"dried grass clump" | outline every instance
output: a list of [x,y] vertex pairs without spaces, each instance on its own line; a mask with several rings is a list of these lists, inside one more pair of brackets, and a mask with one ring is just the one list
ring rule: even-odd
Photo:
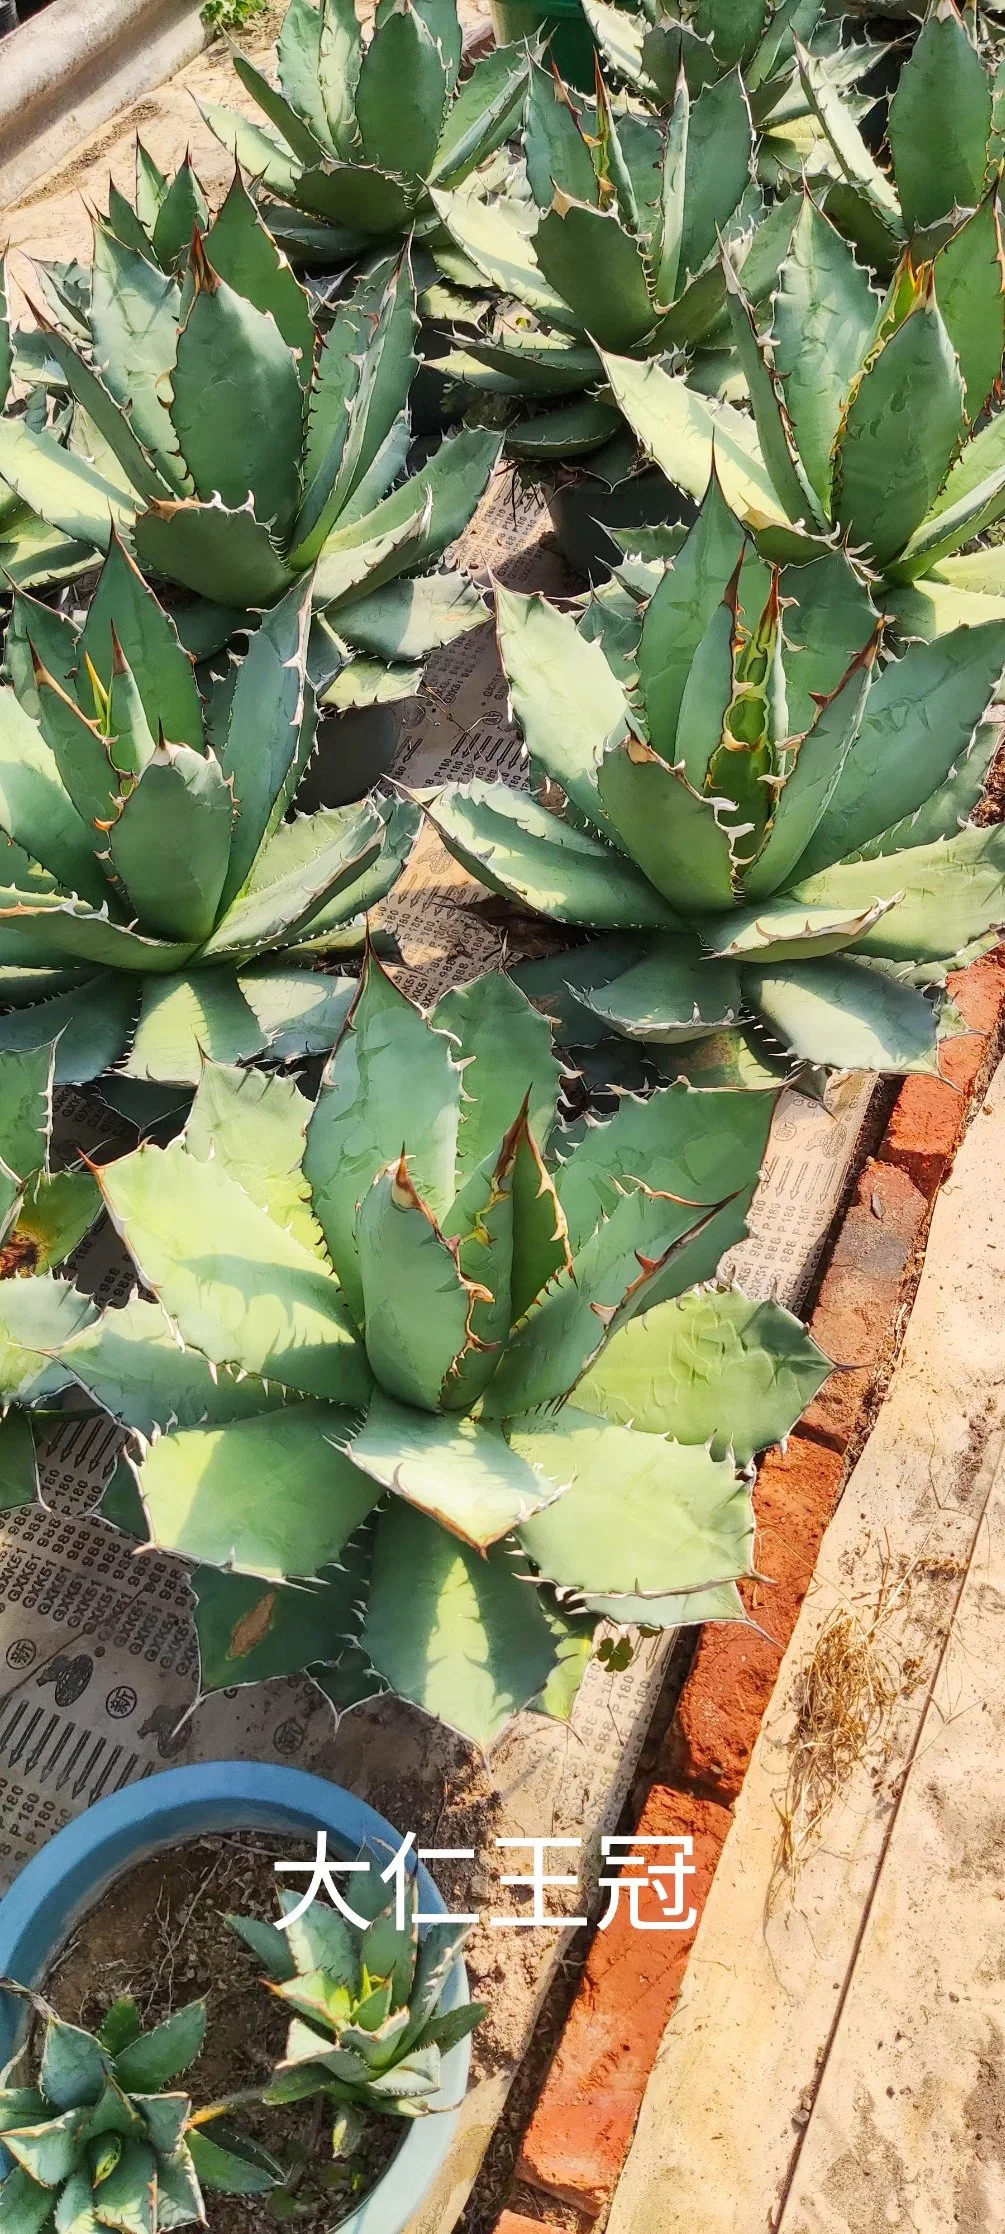
[[884,1589],[875,1614],[866,1622],[848,1605],[836,1607],[823,1625],[810,1660],[797,1679],[794,1729],[786,1788],[778,1807],[781,1829],[772,1894],[784,1884],[793,1885],[807,1853],[834,1804],[869,1750],[902,1686],[902,1672],[877,1638],[890,1609]]

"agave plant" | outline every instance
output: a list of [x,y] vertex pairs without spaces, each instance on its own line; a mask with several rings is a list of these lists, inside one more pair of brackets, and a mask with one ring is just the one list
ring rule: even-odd
[[998,415],[977,426],[1000,378],[1005,340],[1005,274],[997,193],[992,193],[929,262],[915,266],[909,251],[882,301],[844,239],[806,194],[799,200],[773,306],[770,334],[764,331],[727,251],[723,260],[737,350],[746,378],[753,418],[727,404],[715,406],[657,365],[607,355],[604,368],[615,396],[644,448],[672,482],[699,498],[715,461],[728,500],[751,527],[763,554],[780,562],[810,560],[839,537],[880,588],[881,601],[905,631],[920,634],[1005,613],[1005,573],[1000,550],[962,550],[1005,513],[1005,421]]
[[789,1428],[829,1368],[789,1314],[732,1293],[690,1293],[743,1232],[769,1124],[771,1096],[660,1089],[648,1100],[625,1096],[610,1124],[568,1128],[555,1118],[559,1074],[546,1021],[504,976],[491,976],[447,995],[425,1019],[372,958],[313,1108],[289,1080],[207,1064],[183,1140],[141,1149],[98,1172],[105,1203],[150,1297],[84,1321],[70,1339],[7,1328],[7,1398],[31,1402],[39,1351],[133,1432],[138,1493],[131,1514],[116,1476],[111,1515],[192,1564],[204,1690],[307,1669],[339,1707],[389,1688],[486,1745],[519,1706],[568,1712],[599,1616],[660,1626],[741,1614],[734,1578],[748,1570],[753,1533],[749,1486],[735,1468]]
[[[485,2005],[468,2001],[441,2012],[441,1993],[469,1928],[445,1923],[419,1933],[417,1876],[414,1868],[403,1885],[402,1901],[388,1891],[386,1856],[363,1846],[348,1882],[347,1917],[317,1898],[297,1920],[277,1926],[255,1918],[230,1915],[227,1921],[264,1965],[269,1987],[289,2009],[291,2021],[284,2057],[263,2097],[267,2105],[322,2094],[342,2110],[333,2135],[339,2155],[351,2152],[362,2112],[411,2119],[445,2106],[440,2100],[442,2055],[472,2031],[485,2014]],[[281,1892],[278,1901],[284,1918],[299,1904],[296,1893]]]
[[817,59],[796,46],[801,86],[830,148],[835,178],[826,195],[824,208],[872,266],[889,275],[911,241],[916,261],[934,253],[957,231],[962,215],[977,208],[998,176],[1005,150],[994,62],[984,57],[954,0],[931,0],[916,11],[926,19],[901,68],[889,108],[887,135],[892,175],[877,160]]
[[457,188],[509,137],[519,120],[526,90],[529,51],[524,44],[495,48],[461,82],[462,36],[455,0],[396,0],[377,9],[372,35],[365,45],[352,0],[291,0],[278,41],[279,91],[243,55],[235,54],[234,69],[268,121],[264,127],[217,103],[203,106],[205,120],[261,186],[269,227],[295,260],[334,269],[416,231],[418,237],[437,231],[429,185]]
[[605,380],[599,349],[646,359],[701,352],[690,378],[713,391],[734,372],[719,251],[722,238],[730,239],[758,296],[771,285],[781,247],[777,217],[767,218],[752,175],[754,137],[747,97],[736,70],[692,96],[682,78],[668,125],[632,111],[616,113],[598,72],[596,102],[588,106],[551,73],[533,64],[526,122],[526,165],[536,210],[514,199],[485,201],[439,191],[433,198],[457,248],[507,301],[492,333],[444,361],[443,370],[468,387],[510,400],[514,414],[505,436],[511,456],[541,463],[593,453],[627,431]]
[[682,71],[692,94],[739,68],[743,77],[759,139],[759,170],[767,184],[802,166],[816,171],[830,146],[799,73],[798,45],[802,42],[824,93],[854,119],[856,104],[871,105],[855,90],[889,51],[887,44],[863,39],[845,44],[841,12],[831,13],[823,0],[691,0],[646,0],[636,9],[614,6],[610,0],[584,0],[584,13],[603,59],[615,77],[648,107],[668,111],[674,104]]
[[327,622],[329,680],[353,646],[369,661],[414,660],[482,617],[480,602],[456,576],[428,572],[467,524],[498,456],[499,439],[483,429],[463,430],[402,482],[409,451],[408,391],[415,369],[416,305],[409,259],[404,253],[387,279],[363,282],[317,347],[306,295],[261,222],[238,174],[212,227],[193,238],[184,288],[97,223],[87,351],[50,325],[47,350],[100,445],[101,469],[13,416],[0,420],[0,474],[50,525],[97,550],[106,550],[114,528],[128,541],[143,569],[210,602],[201,622],[204,643],[222,643],[250,608],[269,607],[312,572],[314,603]]
[[204,1056],[288,1060],[331,1047],[353,989],[349,980],[314,973],[314,959],[353,946],[346,928],[392,885],[412,841],[411,809],[371,803],[284,820],[315,744],[316,710],[307,672],[312,583],[308,574],[266,616],[205,715],[192,665],[169,618],[114,534],[84,625],[19,592],[6,647],[13,686],[0,687],[0,820],[6,857],[0,894],[0,999],[11,1006],[0,1022],[0,1048],[29,1049],[58,1039],[56,1080],[83,1081],[115,1068],[129,1079],[196,1083]]
[[547,965],[536,976],[572,1008],[565,1037],[584,1037],[583,1020],[661,1050],[692,1075],[761,1082],[764,1044],[735,1028],[754,1017],[788,1059],[849,1069],[937,1072],[939,1016],[919,988],[992,941],[1005,915],[1005,831],[970,823],[1000,731],[983,717],[1005,663],[1005,620],[955,630],[881,668],[867,597],[839,553],[784,572],[763,562],[714,481],[680,554],[639,605],[635,649],[626,656],[623,627],[590,641],[544,599],[497,592],[500,652],[534,774],[562,787],[559,808],[497,783],[442,789],[426,808],[450,850],[484,885],[558,921],[622,935]]
[[184,2073],[202,2049],[206,2019],[205,2001],[193,2001],[145,2032],[134,2001],[124,1995],[110,2007],[98,2034],[62,2020],[42,1998],[5,1979],[1,1989],[28,1999],[45,2026],[36,2085],[0,2087],[0,2136],[13,2165],[0,2184],[0,2222],[14,2234],[66,2234],[69,2228],[106,2227],[128,2234],[160,2234],[160,2229],[207,2223],[201,2186],[245,2196],[277,2186],[282,2174],[263,2151],[249,2145],[248,2155],[206,2139],[190,2125],[191,2098],[168,2084]]

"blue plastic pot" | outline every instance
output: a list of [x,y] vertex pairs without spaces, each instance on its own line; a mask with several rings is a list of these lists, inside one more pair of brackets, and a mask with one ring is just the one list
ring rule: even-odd
[[[285,1832],[312,1842],[319,1828],[327,1831],[333,1850],[346,1858],[364,1844],[383,1843],[396,1852],[401,1838],[377,1812],[340,1787],[300,1770],[240,1761],[219,1761],[168,1770],[104,1798],[54,1836],[24,1868],[0,1904],[0,1974],[35,1987],[78,1924],[118,1878],[154,1854],[207,1834],[238,1831]],[[404,2141],[378,2185],[339,2225],[338,2234],[402,2234],[447,2158],[458,2122],[457,2108],[434,2112],[403,2127]],[[458,2106],[466,2090],[471,2038],[465,2038],[443,2058],[443,2086],[435,2101]],[[11,2057],[26,2026],[24,2004],[0,1994],[0,2065]],[[469,1999],[464,1962],[456,1960],[440,2001],[445,2011]],[[419,1864],[420,1909],[445,1914],[446,1906],[428,1872]]]

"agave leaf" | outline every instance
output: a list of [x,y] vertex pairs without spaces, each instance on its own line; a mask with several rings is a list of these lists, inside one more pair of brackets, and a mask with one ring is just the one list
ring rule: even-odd
[[683,776],[641,740],[633,737],[608,749],[597,778],[606,811],[626,852],[637,862],[658,892],[684,911],[706,910],[727,904],[732,894],[732,853],[729,833],[719,822],[716,802],[695,792]]
[[135,679],[150,731],[155,739],[160,728],[173,744],[183,743],[200,752],[204,746],[202,712],[191,659],[181,646],[174,623],[155,598],[117,535],[113,533],[108,552],[79,642],[79,678],[82,682],[87,657],[105,682],[112,674],[115,656],[112,630]]
[[518,205],[505,203],[482,203],[465,194],[433,189],[430,196],[437,212],[454,241],[478,272],[504,295],[514,297],[560,331],[580,332],[581,321],[544,275]]
[[128,532],[135,517],[138,501],[131,491],[108,480],[84,459],[67,450],[47,432],[34,432],[22,418],[5,417],[0,422],[0,476],[32,510],[67,537],[101,550],[107,549],[113,524]]
[[53,328],[47,334],[47,348],[60,366],[70,392],[101,439],[108,457],[140,499],[150,502],[173,494],[173,482],[148,455],[134,430],[131,417],[118,403],[112,392],[57,329]]
[[51,1127],[54,1048],[52,1042],[6,1056],[2,1068],[4,1094],[0,1125],[0,1160],[7,1178],[21,1183],[17,1191],[48,1169],[48,1144]]
[[891,183],[874,159],[856,125],[847,102],[830,77],[825,62],[811,54],[796,37],[794,44],[801,86],[809,106],[826,135],[843,178],[879,219],[886,234],[899,241],[903,238],[904,226],[898,197]]
[[[992,99],[989,75],[956,8],[941,0],[929,14],[899,74],[889,113],[889,141],[904,221],[909,230],[932,225],[955,209],[975,206],[983,192],[992,114]],[[932,149],[939,148],[939,163],[933,164]]]
[[56,1042],[55,1084],[61,1085],[87,1082],[121,1060],[129,1043],[131,1027],[138,1003],[140,979],[107,973],[54,998],[0,1018],[0,1053]]
[[536,1471],[511,1450],[500,1427],[453,1414],[448,1418],[398,1403],[378,1390],[363,1427],[351,1444],[353,1461],[373,1480],[442,1524],[458,1539],[482,1552],[559,1492],[563,1481]]
[[[295,356],[302,385],[310,388],[314,355],[314,331],[308,299],[285,258],[261,220],[238,168],[226,197],[204,240],[205,253],[213,270],[239,294],[247,298],[261,313],[271,313],[282,337]],[[298,1],[293,0],[287,19],[293,15]],[[310,5],[314,14],[312,0],[301,0],[301,6]]]
[[604,0],[583,0],[584,13],[594,38],[614,76],[636,91],[643,91],[645,75],[642,64],[643,36],[643,17],[638,18]]
[[509,424],[506,430],[505,445],[509,458],[540,462],[585,455],[607,447],[623,430],[617,411],[608,403],[597,398],[588,397]]
[[[972,745],[965,749],[942,783],[937,785],[920,807],[867,842],[861,851],[873,857],[927,844],[936,839],[953,837],[972,815],[984,793],[989,770],[1001,743],[1001,731],[998,722],[989,720],[978,724]],[[989,944],[993,941],[993,934],[986,934]],[[972,950],[966,950],[969,961]]]
[[537,262],[551,286],[570,305],[579,327],[602,347],[627,352],[636,347],[656,323],[640,247],[613,211],[603,211],[563,195],[540,221],[533,240]]
[[714,462],[727,505],[755,529],[786,523],[784,513],[758,449],[751,422],[729,405],[715,406],[654,362],[642,363],[604,353],[604,367],[616,402],[646,451],[674,485],[682,488],[699,502],[706,492]]
[[826,514],[814,491],[797,450],[779,378],[768,350],[758,331],[756,316],[726,248],[722,251],[722,262],[735,347],[747,383],[762,456],[790,520],[806,524],[811,531],[826,525]]
[[66,1375],[49,1363],[67,1341],[96,1316],[91,1300],[77,1292],[70,1283],[48,1275],[28,1275],[0,1282],[0,1397],[4,1404],[31,1401],[37,1396],[65,1385]]
[[[561,80],[540,62],[530,60],[524,126],[527,178],[536,204],[543,212],[550,209],[557,189],[563,196],[599,207],[600,192],[591,151],[580,122],[578,112]],[[447,184],[446,180],[434,175],[433,184]]]
[[149,930],[168,939],[200,941],[209,937],[216,918],[229,860],[234,804],[230,787],[214,755],[194,752],[189,746],[164,744],[155,751],[122,806],[108,836],[112,862],[138,917]]
[[[208,127],[241,165],[246,174],[274,193],[289,196],[296,190],[300,167],[289,150],[275,134],[235,111],[213,101],[201,101],[197,104]],[[316,152],[311,159],[317,161]]]
[[359,489],[404,406],[416,367],[415,342],[418,325],[410,260],[406,254],[397,266],[384,293],[373,330],[364,340],[362,365],[347,408],[347,429],[341,449],[332,448],[333,473],[318,475],[294,529],[294,564],[308,565],[322,549],[353,494]]
[[[365,1529],[340,1556],[346,1563],[326,1568],[312,1584],[288,1586],[206,1566],[197,1568],[191,1579],[196,1602],[195,1617],[200,1649],[200,1686],[204,1692],[301,1673],[305,1666],[336,1660],[347,1639],[353,1639],[358,1631],[361,1578],[354,1557],[354,1543],[366,1541]],[[317,1902],[304,1923],[318,1914]],[[286,1951],[285,1936],[280,1936],[278,1945]]]
[[498,47],[477,61],[450,105],[427,176],[431,185],[449,188],[457,186],[508,138],[518,122],[528,82],[529,56],[522,44]]
[[399,237],[411,222],[415,189],[405,181],[355,160],[344,165],[325,163],[316,168],[303,170],[297,182],[294,198],[298,208],[328,221],[342,254],[359,253],[360,247],[373,248],[379,241]]
[[695,940],[668,938],[654,941],[628,969],[614,977],[600,976],[595,986],[581,990],[579,997],[590,1012],[623,1036],[657,1046],[672,1046],[712,1034],[736,1023],[741,1005],[740,978],[733,966],[704,958]]
[[[320,78],[320,51],[322,27],[329,11],[316,7],[311,0],[292,0],[282,24],[277,51],[278,73],[284,99],[306,124],[319,146],[337,152]],[[355,41],[358,67],[359,34],[357,28]]]
[[[327,150],[297,110],[282,94],[272,87],[262,73],[242,54],[234,52],[233,63],[238,77],[271,124],[281,135],[303,166],[309,167],[317,163]],[[283,192],[282,186],[277,186],[277,191]]]
[[40,717],[40,703],[31,646],[46,669],[71,695],[75,695],[76,676],[79,664],[78,633],[68,616],[58,612],[42,601],[19,589],[14,595],[5,646],[4,662],[20,706],[36,722]]
[[416,571],[436,561],[464,530],[487,486],[500,453],[501,437],[491,429],[471,427],[445,439],[425,464],[400,487],[366,515],[330,536],[321,556],[315,583],[315,603],[326,605],[356,586],[359,578],[341,588],[334,585],[339,568],[365,545],[375,545],[380,538],[393,538],[414,528],[419,513],[417,540],[407,546],[407,557],[396,556],[392,539],[387,559],[370,567],[366,577],[372,589],[406,567]]
[[251,500],[256,518],[283,536],[292,526],[301,499],[300,460],[304,429],[304,397],[297,365],[272,316],[257,309],[212,270],[201,248],[193,250],[194,299],[178,339],[171,416],[198,493],[206,501],[217,495],[224,505],[239,508]]
[[185,1129],[187,1152],[204,1162],[215,1157],[255,1202],[317,1257],[324,1258],[324,1239],[311,1210],[308,1186],[301,1169],[310,1105],[292,1079],[207,1063]]
[[[473,1174],[495,1162],[516,1108],[527,1098],[527,1121],[536,1139],[546,1145],[554,1124],[562,1068],[553,1055],[549,1025],[507,976],[492,972],[444,995],[431,1014],[433,1028],[453,1034],[464,1073],[456,1151],[457,1186],[459,1193]],[[463,1230],[447,1212],[443,1229],[452,1234]]]
[[312,585],[309,579],[296,584],[256,629],[236,676],[225,737],[218,755],[223,776],[232,782],[237,817],[221,900],[225,911],[246,883],[264,843],[272,835],[280,816],[292,765],[298,760],[305,709],[307,641],[310,622]]
[[709,953],[740,962],[757,961],[766,956],[773,968],[776,961],[796,961],[838,953],[859,942],[894,904],[891,898],[805,905],[790,890],[749,908],[737,907],[725,915],[703,919],[701,935]]
[[28,1414],[10,1411],[0,1421],[0,1514],[35,1503],[39,1493],[38,1470],[31,1424]]
[[156,260],[163,270],[182,261],[187,254],[195,230],[204,228],[208,220],[208,203],[187,155],[171,180],[161,201],[152,230],[152,244]]
[[1001,376],[1005,342],[1005,258],[997,193],[992,193],[949,240],[934,261],[934,279],[940,311],[959,360],[964,386],[967,419],[973,424],[987,406]]
[[679,250],[677,293],[682,278],[695,276],[714,252],[752,178],[753,133],[747,97],[738,71],[729,70],[715,83],[706,85],[691,105],[686,140],[684,205]]
[[[158,1296],[184,1336],[217,1364],[232,1364],[252,1373],[265,1374],[303,1393],[351,1403],[365,1400],[370,1380],[338,1288],[311,1252],[256,1205],[222,1168],[186,1155],[177,1142],[163,1151],[147,1145],[98,1174],[108,1210],[135,1260],[145,1285]],[[203,1254],[194,1261],[186,1255],[177,1205],[184,1198],[198,1221]],[[239,1288],[227,1283],[228,1266],[237,1261],[245,1268]]]
[[776,796],[773,813],[762,848],[743,876],[744,893],[750,901],[778,890],[790,878],[826,812],[856,740],[868,704],[880,639],[878,631],[863,653],[859,654],[838,689],[820,707],[815,721],[798,743],[794,763]]
[[373,1574],[362,1641],[374,1665],[398,1693],[487,1748],[511,1714],[542,1690],[555,1664],[555,1645],[537,1593],[519,1581],[510,1553],[501,1547],[484,1557],[396,1497],[377,1519]]
[[[863,545],[881,567],[896,557],[925,518],[940,490],[964,427],[963,385],[955,353],[929,288],[867,366],[851,398],[838,439],[834,489],[834,516],[856,544]],[[907,394],[916,399],[910,414],[903,406]]]
[[74,1379],[107,1411],[148,1438],[159,1428],[223,1424],[276,1409],[285,1400],[281,1391],[268,1392],[259,1380],[249,1377],[238,1380],[224,1370],[212,1372],[205,1356],[193,1347],[180,1348],[159,1306],[134,1296],[124,1307],[106,1310],[100,1319],[87,1321],[61,1348],[61,1358]]
[[[443,51],[411,0],[399,0],[379,23],[361,61],[355,104],[365,161],[381,171],[424,180],[435,154],[445,113],[448,93],[448,73]],[[410,101],[404,107],[399,96],[403,85],[410,87]]]
[[[349,160],[359,148],[359,136],[355,111],[355,98],[362,52],[360,33],[353,0],[327,0],[322,7],[317,66],[317,79],[331,141],[338,155]],[[308,77],[310,69],[310,47],[308,43]]]
[[136,1472],[154,1542],[164,1549],[206,1563],[272,1579],[313,1575],[335,1560],[377,1499],[372,1483],[349,1461],[344,1447],[351,1416],[328,1404],[304,1403],[229,1425],[173,1431],[149,1444]]
[[363,1300],[355,1233],[357,1208],[378,1172],[397,1160],[404,1144],[410,1155],[413,1182],[435,1217],[445,1214],[453,1199],[461,1077],[452,1040],[444,1033],[432,1031],[370,954],[365,965],[358,998],[328,1068],[309,1124],[304,1168],[336,1271],[356,1320],[361,1324]]
[[476,780],[465,786],[447,787],[426,804],[426,814],[453,856],[487,887],[556,920],[601,929],[679,927],[679,918],[640,871],[587,831],[558,818],[537,801],[502,784],[491,784]]
[[1005,839],[999,826],[980,828],[970,824],[954,838],[871,861],[842,862],[792,886],[790,898],[810,907],[864,905],[868,901],[886,903],[883,915],[857,942],[859,952],[920,963],[952,956],[993,925],[1005,920]]
[[1005,624],[992,622],[942,635],[933,644],[913,644],[875,680],[861,725],[824,813],[798,865],[803,877],[828,868],[924,804],[967,749],[1005,667]]
[[50,748],[63,785],[91,839],[92,847],[102,843],[93,832],[106,830],[117,815],[121,777],[129,765],[128,749],[123,753],[124,767],[121,772],[115,765],[111,754],[118,741],[114,736],[106,736],[103,727],[83,714],[77,702],[35,661],[41,731]]
[[825,518],[829,509],[832,450],[846,396],[863,361],[878,307],[866,273],[842,238],[804,190],[772,308],[772,355],[797,451]]
[[199,967],[193,971],[143,978],[139,1016],[128,1052],[121,1066],[123,1076],[137,1080],[197,1084],[206,1060],[234,1063],[265,1054],[268,1043],[253,1011],[242,994],[232,970]]
[[[708,1452],[605,1421],[568,1405],[554,1418],[531,1415],[508,1423],[510,1445],[533,1466],[556,1472],[571,1483],[562,1497],[518,1528],[519,1541],[546,1579],[579,1590],[624,1591],[640,1595],[687,1589],[738,1577],[749,1570],[753,1549],[753,1516],[749,1488],[736,1475],[732,1462],[715,1460]],[[609,1495],[612,1479],[618,1482],[617,1500]]]
[[378,1385],[405,1406],[436,1412],[453,1364],[469,1346],[476,1292],[460,1272],[456,1248],[451,1248],[413,1186],[403,1154],[401,1161],[378,1175],[362,1199],[356,1223],[356,1241],[363,1298],[366,1350]]
[[681,1200],[676,1195],[638,1181],[630,1185],[574,1256],[571,1275],[562,1274],[513,1336],[485,1397],[486,1416],[499,1417],[561,1400],[618,1327],[646,1305],[678,1292],[689,1284],[694,1247],[713,1226],[717,1231],[709,1262],[713,1266],[736,1233],[717,1224],[726,1202]]
[[496,623],[500,657],[509,687],[513,710],[536,769],[559,784],[589,822],[613,835],[598,792],[597,774],[608,740],[626,735],[629,707],[599,645],[585,644],[572,619],[538,595],[526,596],[499,587],[496,592]]
[[774,1037],[799,1060],[850,1070],[938,1075],[938,1060],[935,1013],[930,1003],[912,987],[848,955],[830,959],[744,971],[751,1003],[767,1020]]
[[[717,475],[714,471],[697,518],[674,562],[666,569],[646,609],[639,646],[637,669],[651,747],[670,763],[680,757],[676,746],[681,708],[695,656],[740,562],[744,546],[743,530],[725,502]],[[731,634],[730,630],[729,679],[731,686]]]
[[100,906],[108,895],[105,880],[96,864],[87,829],[64,787],[54,753],[8,687],[0,688],[0,825],[12,837],[16,829],[26,849],[47,867],[65,889]]
[[137,519],[134,538],[137,556],[144,569],[177,582],[201,596],[225,599],[237,607],[272,604],[290,586],[292,575],[277,550],[268,529],[247,506],[232,510],[217,501],[209,503],[188,499],[151,506]]
[[327,809],[280,824],[259,852],[247,883],[231,904],[202,950],[205,959],[246,959],[271,946],[292,944],[298,931],[307,928],[324,905],[347,889],[379,857],[384,829],[376,810],[365,802],[359,807]]
[[[700,1204],[717,1201],[737,1190],[748,1197],[752,1194],[766,1143],[771,1113],[756,1096],[738,1098],[726,1092],[696,1094],[683,1084],[658,1091],[646,1101],[629,1094],[619,1101],[617,1113],[609,1123],[591,1126],[558,1172],[558,1191],[568,1224],[571,1246],[576,1254],[616,1205],[626,1184],[640,1181]],[[693,1270],[686,1285],[708,1277],[718,1259],[714,1256],[708,1270]],[[694,1254],[707,1253],[703,1242]]]
[[[342,311],[320,343],[309,407],[304,469],[304,495],[294,534],[297,546],[310,549],[316,539],[318,549],[335,516],[330,500],[338,475],[348,427],[350,410],[366,348],[365,307],[369,297],[361,290]],[[317,539],[319,522],[323,532]]]
[[15,1235],[20,1246],[31,1252],[30,1261],[38,1272],[49,1272],[65,1262],[92,1228],[102,1208],[96,1185],[87,1172],[64,1171],[37,1180],[17,1219]]
[[577,1408],[649,1433],[672,1433],[679,1443],[708,1446],[715,1460],[731,1456],[738,1467],[747,1466],[755,1454],[785,1437],[829,1375],[830,1363],[796,1318],[774,1301],[752,1300],[734,1290],[693,1293],[667,1302],[636,1318],[618,1333],[576,1388]]
[[379,591],[339,605],[338,633],[356,648],[382,661],[420,660],[486,621],[488,615],[481,595],[461,574],[444,572],[417,579],[399,580],[385,584]]
[[206,2004],[204,2000],[195,2000],[180,2008],[169,2017],[130,2042],[115,2058],[115,2077],[128,2093],[158,2093],[173,2078],[185,2071],[202,2048],[206,2026]]
[[394,507],[402,516],[370,535],[370,523],[377,520],[386,507],[381,506],[361,523],[366,533],[358,534],[353,526],[329,536],[314,573],[314,600],[317,607],[330,608],[332,619],[342,600],[356,595],[362,589],[372,592],[397,573],[421,563],[432,507],[427,494],[425,501],[409,479],[396,494],[404,501]]
[[200,2185],[222,2193],[236,2195],[259,2195],[281,2185],[281,2169],[273,2163],[272,2168],[223,2146],[200,2129],[190,2129],[186,2143]]
[[[169,377],[175,358],[181,301],[175,279],[154,267],[149,246],[127,247],[99,223],[95,225],[90,305],[90,324],[95,362],[107,390],[127,415],[137,441],[155,463],[158,475],[171,493],[181,493],[190,485],[168,409]],[[160,485],[152,493],[165,493]]]

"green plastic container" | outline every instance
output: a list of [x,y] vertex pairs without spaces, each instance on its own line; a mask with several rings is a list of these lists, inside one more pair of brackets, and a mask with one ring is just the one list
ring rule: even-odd
[[534,0],[491,0],[491,13],[497,46],[542,36],[550,39],[552,56],[564,81],[584,92],[592,92],[595,84],[595,44],[578,0],[551,0],[547,7],[534,4]]

